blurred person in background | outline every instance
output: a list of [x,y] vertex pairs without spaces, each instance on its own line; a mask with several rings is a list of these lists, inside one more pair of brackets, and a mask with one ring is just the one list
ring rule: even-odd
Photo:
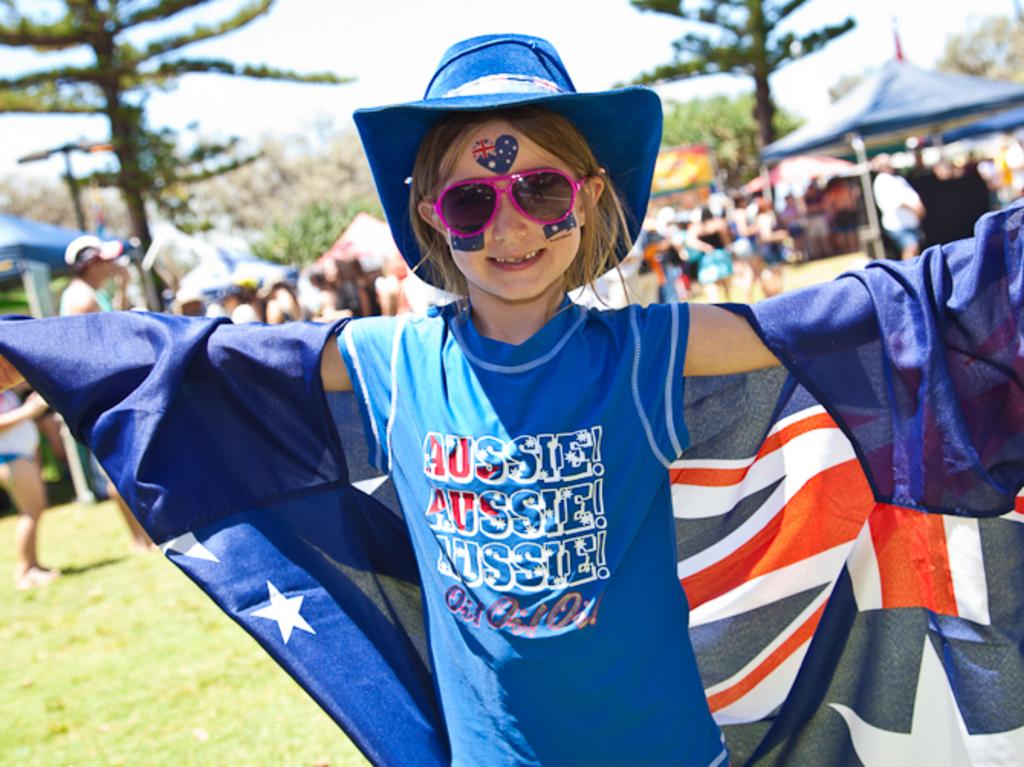
[[787,231],[781,227],[770,199],[762,196],[757,199],[758,211],[756,219],[758,241],[763,262],[759,278],[765,297],[771,297],[782,293],[782,266],[786,261],[786,242],[789,236]]
[[925,209],[920,197],[906,179],[894,173],[889,156],[881,153],[872,160],[872,167],[876,174],[872,186],[876,204],[881,214],[881,223],[886,235],[898,248],[901,260],[908,260],[917,256],[920,252],[924,237],[921,223],[925,214]]
[[779,215],[779,222],[788,232],[792,245],[794,260],[801,261],[806,260],[805,227],[804,212],[796,195],[790,192],[784,197],[784,206]]
[[336,267],[332,264],[330,268],[325,268],[325,264],[315,264],[308,269],[306,277],[314,291],[316,298],[312,303],[311,313],[314,320],[320,322],[326,322],[354,316],[352,310],[341,306],[338,293],[332,281],[327,278],[329,274],[337,274]]
[[856,179],[836,177],[828,180],[823,193],[823,201],[830,227],[831,247],[833,254],[838,255],[856,252],[859,248],[858,227],[858,208],[859,196],[857,192],[859,188]]
[[382,316],[394,316],[412,311],[408,296],[406,295],[405,286],[410,274],[407,264],[399,251],[395,250],[386,257],[381,275],[373,281]]
[[[60,300],[60,312],[62,316],[101,311],[121,310],[129,308],[126,294],[129,277],[128,269],[119,262],[124,251],[120,241],[103,241],[93,235],[84,235],[73,240],[65,250],[65,261],[72,270],[73,277],[62,293]],[[113,291],[108,290],[112,283]]]
[[671,207],[662,207],[655,216],[658,233],[660,236],[654,256],[660,265],[663,277],[659,292],[659,303],[670,303],[684,300],[688,294],[683,281],[683,261],[677,248],[677,243],[685,244],[685,233],[678,224],[676,211]]
[[[127,269],[119,263],[123,250],[123,244],[117,241],[103,241],[93,235],[84,235],[73,240],[66,248],[65,260],[75,275],[60,296],[60,314],[64,316],[128,309],[126,294],[129,275]],[[88,453],[93,489],[97,496],[113,500],[126,522],[132,539],[133,549],[144,550],[152,548],[151,541],[93,455]],[[111,280],[116,285],[112,298],[104,288]]]
[[13,390],[0,392],[0,482],[8,492],[18,515],[15,527],[15,562],[14,577],[16,589],[22,590],[45,585],[58,577],[60,571],[42,566],[37,557],[38,523],[47,503],[45,487],[36,454],[39,443],[39,434],[33,421],[48,411],[47,404],[37,393],[30,393],[23,404]]
[[698,261],[697,278],[710,300],[714,302],[730,300],[730,284],[733,271],[732,255],[728,249],[731,243],[731,236],[728,224],[724,217],[716,216],[708,207],[700,207],[693,211],[687,233],[686,245],[691,259]]
[[824,202],[823,190],[816,181],[812,180],[805,191],[803,197],[805,216],[805,242],[807,258],[811,260],[826,257],[832,254],[829,224]]
[[764,265],[758,240],[757,216],[758,208],[755,200],[737,192],[733,199],[733,208],[729,217],[730,230],[733,236],[730,248],[733,255],[734,285],[746,294],[746,303],[752,303],[755,299],[755,289],[760,283]]
[[301,321],[307,318],[306,313],[300,302],[294,289],[287,281],[279,280],[270,285],[268,289],[263,293],[263,307],[266,324],[282,324],[286,322]]
[[188,289],[180,289],[176,293],[171,306],[172,313],[181,316],[192,316],[201,317],[205,315],[206,309],[205,302],[202,295],[199,291]]
[[233,277],[231,284],[221,301],[223,308],[233,323],[237,324],[265,322],[263,303],[257,294],[261,283],[258,279],[248,276]]

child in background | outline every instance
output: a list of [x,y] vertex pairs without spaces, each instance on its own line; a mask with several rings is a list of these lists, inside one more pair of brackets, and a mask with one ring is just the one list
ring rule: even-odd
[[8,490],[18,514],[15,530],[16,557],[14,577],[16,588],[23,590],[48,584],[59,576],[59,571],[41,566],[37,556],[37,534],[39,520],[46,506],[46,492],[36,455],[39,439],[38,431],[33,421],[49,409],[46,403],[37,393],[30,394],[23,404],[13,391],[0,391],[0,481]]

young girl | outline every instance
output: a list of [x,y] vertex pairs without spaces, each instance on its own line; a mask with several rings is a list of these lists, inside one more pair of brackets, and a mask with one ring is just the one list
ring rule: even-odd
[[[535,37],[496,35],[464,41],[447,51],[420,102],[357,112],[356,119],[395,241],[419,275],[464,298],[425,316],[350,321],[316,351],[323,389],[355,392],[374,465],[391,475],[400,498],[423,593],[432,677],[454,765],[572,764],[721,765],[729,758],[710,713],[687,634],[688,607],[677,576],[668,466],[689,444],[682,399],[690,377],[737,373],[778,364],[745,320],[718,307],[674,304],[601,312],[573,305],[565,294],[615,266],[642,222],[661,129],[658,96],[642,88],[577,94],[554,48]],[[117,333],[142,325],[117,351],[141,357],[110,384],[113,417],[93,415],[97,375],[91,368],[29,378],[57,397],[57,382],[85,378],[66,408],[111,449],[155,537],[180,553],[196,543],[195,529],[226,563],[232,539],[246,545],[237,591],[216,598],[295,674],[303,677],[318,700],[350,729],[359,715],[363,749],[379,762],[390,738],[419,734],[362,690],[388,672],[365,653],[337,680],[364,638],[389,627],[367,629],[366,600],[346,633],[351,645],[317,665],[319,677],[303,672],[307,649],[292,636],[328,623],[316,584],[354,569],[343,546],[360,531],[334,512],[329,526],[315,527],[288,499],[317,493],[331,481],[324,445],[332,440],[308,414],[324,412],[309,381],[312,330],[217,329],[125,316]],[[805,353],[825,360],[819,393],[833,391],[842,337],[872,344],[877,337],[852,289],[822,297],[816,312],[793,319],[792,303],[766,307],[762,330],[776,342],[802,320],[790,357]],[[157,468],[180,458],[207,472],[211,445],[226,437],[222,410],[241,397],[246,414],[270,415],[245,398],[270,385],[277,420],[297,419],[290,429],[266,430],[261,423],[231,423],[259,440],[231,438],[235,450],[198,506],[186,495],[202,484],[181,465],[155,479]],[[283,628],[283,584],[302,544],[321,557],[290,586],[310,600]],[[871,425],[873,477],[882,494],[900,495],[904,488],[885,484],[878,423],[860,389],[854,415]],[[61,357],[32,350],[45,325],[16,343],[5,333],[0,340],[19,363]],[[272,579],[250,569],[268,541],[285,554]],[[65,328],[69,346],[111,327],[93,323]],[[189,574],[212,591],[222,571],[202,561]],[[275,614],[287,652],[257,623]],[[437,763],[426,739],[422,750],[398,763]],[[169,338],[184,351],[144,363]],[[330,686],[341,685],[350,710],[338,713]],[[223,523],[240,508],[248,510],[234,532]],[[298,539],[280,540],[287,526],[304,526]],[[287,473],[291,496],[269,479]],[[261,588],[272,603],[253,612]],[[926,496],[935,483],[914,477]],[[262,364],[266,375],[241,377]],[[0,383],[18,378],[7,366]]]
[[473,79],[506,90],[505,71],[493,65],[526,54],[531,66],[516,73],[517,94],[472,95],[480,109],[461,112],[434,98],[425,131],[411,168],[392,173],[372,147],[381,117],[393,120],[391,135],[415,134],[391,109],[357,114],[384,203],[408,198],[386,212],[406,257],[463,299],[426,318],[350,322],[323,357],[327,389],[355,387],[378,468],[392,475],[406,514],[425,590],[434,668],[455,764],[597,764],[627,758],[636,764],[721,764],[726,759],[721,736],[709,713],[686,632],[687,603],[677,580],[667,467],[688,443],[682,415],[683,376],[743,371],[776,363],[745,321],[719,308],[666,305],[613,312],[588,311],[567,301],[567,291],[590,283],[614,265],[614,253],[625,251],[644,210],[619,189],[623,150],[609,145],[596,157],[591,138],[610,131],[594,112],[633,97],[644,106],[620,139],[630,153],[637,142],[648,148],[642,164],[652,167],[660,128],[656,96],[636,89],[596,95],[573,95],[553,49],[540,40],[505,35],[465,41],[450,51],[433,81],[465,88],[468,75],[448,68],[478,68]]

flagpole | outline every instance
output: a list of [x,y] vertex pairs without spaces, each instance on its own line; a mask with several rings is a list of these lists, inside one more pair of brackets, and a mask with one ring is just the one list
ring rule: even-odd
[[884,259],[884,246],[881,235],[881,229],[876,205],[873,190],[865,144],[859,133],[851,133],[848,138],[856,154],[868,226],[868,235],[866,243],[869,257],[873,260]]

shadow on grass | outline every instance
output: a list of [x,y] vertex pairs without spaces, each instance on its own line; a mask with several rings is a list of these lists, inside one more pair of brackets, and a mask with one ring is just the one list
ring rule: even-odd
[[127,556],[111,557],[94,562],[82,565],[76,565],[60,568],[62,577],[73,577],[79,575],[98,569],[117,564],[126,560]]

